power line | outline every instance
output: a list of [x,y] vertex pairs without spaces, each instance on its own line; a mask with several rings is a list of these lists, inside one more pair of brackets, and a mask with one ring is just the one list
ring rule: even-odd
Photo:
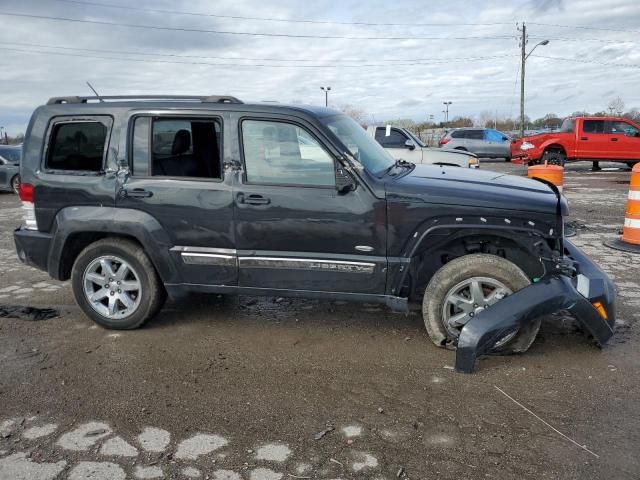
[[573,38],[563,37],[539,36],[530,36],[526,36],[531,39],[540,40],[549,40],[569,42],[597,42],[610,44],[633,43],[638,43],[635,41],[629,40],[611,39],[591,38],[577,37]]
[[117,5],[98,2],[79,0],[54,0],[60,2],[101,7],[153,13],[159,13],[191,16],[260,21],[295,23],[320,24],[329,25],[348,25],[371,26],[426,26],[439,27],[462,26],[495,26],[512,25],[512,23],[501,22],[485,23],[462,23],[458,22],[452,23],[386,23],[364,22],[347,22],[323,20],[295,19],[286,19],[267,17],[256,17],[233,15],[227,15],[187,11],[137,7],[126,5],[117,4]]
[[[399,64],[370,64],[348,65],[325,64],[323,65],[287,65],[265,64],[249,64],[227,63],[220,63],[165,60],[114,57],[98,55],[92,55],[40,50],[33,50],[14,48],[3,48],[3,51],[11,51],[15,52],[40,54],[99,59],[134,62],[164,64],[179,64],[211,66],[226,67],[261,67],[284,68],[357,68],[374,67],[378,68],[383,67],[409,66],[422,65],[430,65],[450,63],[455,60],[450,59],[446,59],[430,62],[422,62]],[[470,57],[457,60],[458,61],[474,61],[485,60],[508,57],[513,55],[505,55],[503,56],[477,57]]]
[[541,58],[553,60],[573,62],[576,63],[595,64],[607,66],[623,67],[628,68],[640,68],[640,65],[636,64],[623,64],[615,63],[601,62],[596,60],[586,59],[575,59],[563,57],[555,57],[540,55],[531,55],[531,57]]
[[[271,57],[263,58],[247,57],[217,56],[182,55],[176,54],[147,52],[125,51],[119,50],[97,49],[29,43],[17,42],[0,42],[3,45],[8,45],[28,47],[60,49],[63,50],[127,55],[154,56],[177,58],[215,60],[261,61],[296,62],[310,62],[317,61],[317,59],[305,59],[299,58],[291,59],[275,58]],[[436,62],[440,61],[445,62],[455,60],[471,60],[482,59],[480,60],[508,57],[513,54],[502,54],[500,55],[478,57],[455,57],[400,59],[376,59],[376,61],[383,62],[416,62],[411,64],[420,65],[420,62]],[[370,59],[331,59],[331,63],[340,62],[366,62]],[[390,63],[388,66],[399,65],[396,63]]]
[[7,16],[50,20],[67,22],[135,28],[155,30],[187,32],[192,33],[204,33],[243,36],[276,37],[297,38],[310,39],[308,38],[322,39],[370,40],[442,40],[446,41],[455,40],[485,40],[512,39],[513,35],[479,36],[453,37],[424,37],[418,36],[396,37],[376,37],[372,36],[362,37],[343,36],[333,35],[314,35],[271,33],[246,32],[174,27],[149,25],[117,22],[111,22],[99,20],[77,19],[65,17],[59,17],[17,13],[13,13],[1,12],[0,16]]
[[[557,28],[580,29],[592,30],[603,31],[622,32],[631,33],[640,33],[640,30],[636,30],[615,28],[600,27],[579,25],[572,25],[550,24],[546,23],[526,22],[531,25],[553,27]],[[64,1],[66,0],[59,0]]]

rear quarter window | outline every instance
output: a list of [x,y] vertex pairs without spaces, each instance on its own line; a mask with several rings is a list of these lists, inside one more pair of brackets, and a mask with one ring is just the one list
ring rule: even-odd
[[111,123],[111,118],[78,120],[56,119],[50,128],[45,164],[46,169],[56,171],[92,172],[99,172],[103,170],[103,166]]

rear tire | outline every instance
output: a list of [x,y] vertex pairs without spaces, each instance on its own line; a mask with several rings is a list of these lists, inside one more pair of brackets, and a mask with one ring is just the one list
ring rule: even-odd
[[504,158],[505,162],[511,162],[512,158],[511,160],[511,157],[506,157]]
[[21,182],[20,174],[16,174],[11,180],[11,187],[15,194],[19,194],[19,190]]
[[74,263],[71,275],[73,292],[77,303],[86,315],[100,325],[109,329],[134,329],[140,327],[143,323],[156,315],[166,301],[166,291],[152,263],[140,245],[130,240],[118,238],[105,238],[89,245],[79,254]]
[[540,163],[542,164],[547,163],[551,165],[555,165],[564,167],[566,162],[566,156],[563,151],[553,150],[545,150],[541,159]]
[[[501,257],[487,254],[469,254],[451,261],[439,269],[430,280],[425,292],[422,309],[423,317],[428,334],[434,344],[440,347],[450,347],[454,345],[463,326],[458,328],[452,324],[455,316],[465,312],[463,311],[450,313],[455,307],[450,303],[452,298],[463,296],[465,300],[473,302],[475,297],[471,294],[466,298],[464,288],[465,282],[478,282],[481,287],[481,296],[490,305],[497,302],[501,298],[528,286],[530,281],[526,274],[515,264]],[[521,328],[510,338],[505,337],[503,344],[493,351],[504,354],[524,352],[530,347],[539,331],[541,320],[537,319]],[[475,303],[469,307],[474,313],[477,308]],[[496,286],[495,290],[491,291],[491,285]],[[450,314],[448,321],[444,318]],[[460,285],[461,291],[456,290]],[[495,295],[493,300],[490,295]]]

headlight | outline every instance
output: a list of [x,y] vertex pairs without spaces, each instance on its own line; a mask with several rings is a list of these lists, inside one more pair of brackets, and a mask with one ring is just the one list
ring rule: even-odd
[[471,168],[478,168],[480,163],[478,158],[470,158],[469,161],[468,167]]
[[531,143],[526,141],[521,144],[520,149],[525,151],[531,149],[536,147]]

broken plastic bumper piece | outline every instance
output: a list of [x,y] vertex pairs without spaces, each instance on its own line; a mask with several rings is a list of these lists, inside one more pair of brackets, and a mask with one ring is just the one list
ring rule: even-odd
[[582,252],[569,241],[565,240],[565,255],[573,261],[578,274],[573,277],[560,274],[549,275],[537,282],[505,298],[488,309],[481,312],[464,326],[458,340],[456,355],[456,370],[470,374],[474,370],[476,358],[482,355],[490,353],[499,341],[523,326],[541,317],[563,310],[570,312],[573,316],[594,339],[599,346],[603,345],[612,337],[615,320],[615,287],[606,274]]

